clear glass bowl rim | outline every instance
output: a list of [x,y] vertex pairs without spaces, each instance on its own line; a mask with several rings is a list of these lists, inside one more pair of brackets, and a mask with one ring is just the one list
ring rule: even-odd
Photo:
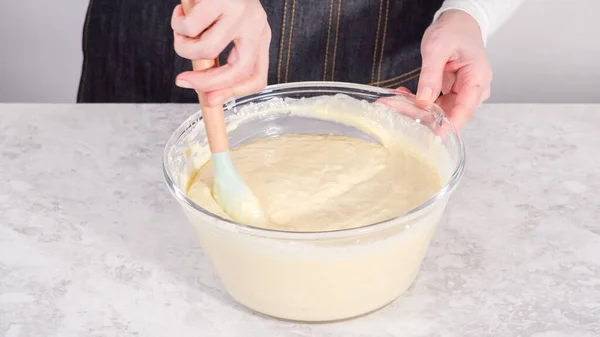
[[[448,182],[432,197],[420,205],[400,215],[375,223],[353,228],[327,231],[297,232],[262,228],[238,223],[211,213],[193,202],[175,183],[167,167],[169,150],[194,120],[201,121],[201,109],[181,123],[171,135],[164,148],[162,165],[165,182],[171,193],[180,203],[204,215],[219,221],[219,225],[228,229],[256,236],[292,240],[310,240],[328,238],[339,238],[365,234],[371,232],[385,229],[394,225],[405,223],[411,219],[418,216],[435,205],[438,200],[442,199],[453,192],[464,174],[466,163],[466,153],[464,144],[455,126],[448,120],[439,106],[432,104],[422,110],[436,115],[436,119],[442,119],[455,135],[459,144],[460,157]],[[261,92],[231,99],[223,105],[226,112],[240,104],[248,103],[260,98],[266,98],[292,92],[295,88],[299,92],[344,93],[350,91],[350,93],[370,94],[374,97],[398,97],[413,105],[416,103],[406,97],[415,95],[402,93],[389,89],[360,84],[342,82],[320,81],[308,82],[293,82],[281,84],[269,85]]]

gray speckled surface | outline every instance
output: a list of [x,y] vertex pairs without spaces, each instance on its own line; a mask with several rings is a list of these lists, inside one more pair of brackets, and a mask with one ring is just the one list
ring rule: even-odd
[[469,155],[467,174],[451,201],[415,284],[403,297],[381,311],[359,319],[339,323],[312,325],[282,322],[252,314],[233,302],[222,290],[181,211],[162,182],[161,157],[164,142],[176,126],[195,110],[195,106],[69,105],[0,105],[0,335],[8,337],[37,336],[493,336],[600,336],[600,324],[600,105],[486,105],[463,132]]

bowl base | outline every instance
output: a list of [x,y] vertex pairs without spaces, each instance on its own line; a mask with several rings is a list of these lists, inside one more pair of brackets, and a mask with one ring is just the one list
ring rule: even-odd
[[384,309],[396,301],[401,296],[399,296],[377,308],[367,312],[360,314],[344,318],[329,320],[316,320],[312,321],[308,320],[297,320],[279,317],[263,313],[259,311],[255,310],[240,303],[242,306],[253,313],[266,318],[273,319],[285,322],[303,324],[324,324],[337,323],[354,320],[360,318],[368,316],[377,312]]

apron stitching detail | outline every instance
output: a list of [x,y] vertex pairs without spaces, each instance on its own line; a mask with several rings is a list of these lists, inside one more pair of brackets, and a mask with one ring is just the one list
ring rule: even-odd
[[378,19],[376,35],[375,44],[373,55],[372,71],[371,76],[371,82],[374,82],[375,76],[375,66],[377,58],[377,50],[379,37],[380,29],[381,18],[383,6],[383,0],[380,0],[379,16]]
[[330,35],[332,19],[333,1],[334,0],[330,0],[329,19],[328,29],[327,34],[326,53],[325,52],[324,70],[323,81],[327,80],[326,79],[327,73],[327,68],[329,55],[328,55],[330,40]]
[[288,80],[289,66],[291,51],[294,24],[295,10],[295,6],[296,0],[292,0],[292,6],[291,19],[289,35],[287,53],[286,67],[285,78],[285,82],[289,81]]
[[338,37],[340,22],[341,12],[340,14],[341,8],[342,0],[338,0],[337,19],[335,37],[334,49],[332,65],[332,74],[331,78],[332,82],[334,80],[335,70],[335,66],[337,50],[338,41]]
[[389,13],[389,0],[386,0],[386,10],[384,24],[383,34],[381,46],[381,50],[379,64],[377,76],[377,81],[380,81],[381,75],[381,71],[383,60],[385,44],[387,30]]
[[289,0],[285,0],[284,3],[283,15],[282,22],[282,27],[280,44],[279,55],[278,63],[277,78],[277,82],[281,84],[281,67],[284,49],[285,35],[286,22],[287,10],[287,1]]
[[374,82],[369,83],[369,85],[380,85],[397,80],[407,76],[413,74],[421,69],[421,67],[419,67],[412,70],[402,74],[386,80]]
[[89,51],[88,43],[89,37],[89,27],[91,14],[94,0],[90,0],[89,6],[86,15],[86,21],[84,29],[84,39],[83,46],[85,59],[82,72],[82,75],[80,79],[80,94],[84,95],[86,82],[88,65],[89,55],[88,51]]
[[416,74],[407,78],[402,79],[399,81],[395,83],[385,85],[384,87],[387,88],[392,88],[400,85],[416,78],[420,76],[420,73]]

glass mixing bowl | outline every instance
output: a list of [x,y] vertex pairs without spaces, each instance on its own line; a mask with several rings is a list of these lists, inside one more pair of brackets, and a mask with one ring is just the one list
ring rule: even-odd
[[[417,107],[413,94],[363,85],[334,82],[304,82],[270,86],[260,93],[231,100],[225,106],[225,117],[240,113],[240,109],[266,101],[293,102],[299,99],[320,96],[345,95],[364,102],[374,102],[385,105],[390,114],[401,114],[420,131],[413,137],[425,150],[435,144],[442,150],[445,159],[438,161],[446,173],[443,187],[427,201],[402,215],[377,223],[356,228],[323,232],[292,232],[263,229],[233,222],[213,214],[196,204],[186,196],[191,160],[189,147],[206,148],[207,143],[200,112],[196,113],[180,125],[167,142],[163,160],[164,177],[170,190],[197,231],[202,246],[224,287],[235,300],[253,310],[266,315],[289,320],[315,322],[340,320],[362,315],[381,308],[398,298],[414,281],[432,237],[450,196],[462,177],[465,165],[465,149],[459,135],[438,106]],[[229,144],[233,147],[257,138],[300,133],[325,134],[338,134],[377,141],[367,133],[350,126],[331,121],[285,114],[254,119],[229,131]],[[277,108],[285,109],[285,103]]]

